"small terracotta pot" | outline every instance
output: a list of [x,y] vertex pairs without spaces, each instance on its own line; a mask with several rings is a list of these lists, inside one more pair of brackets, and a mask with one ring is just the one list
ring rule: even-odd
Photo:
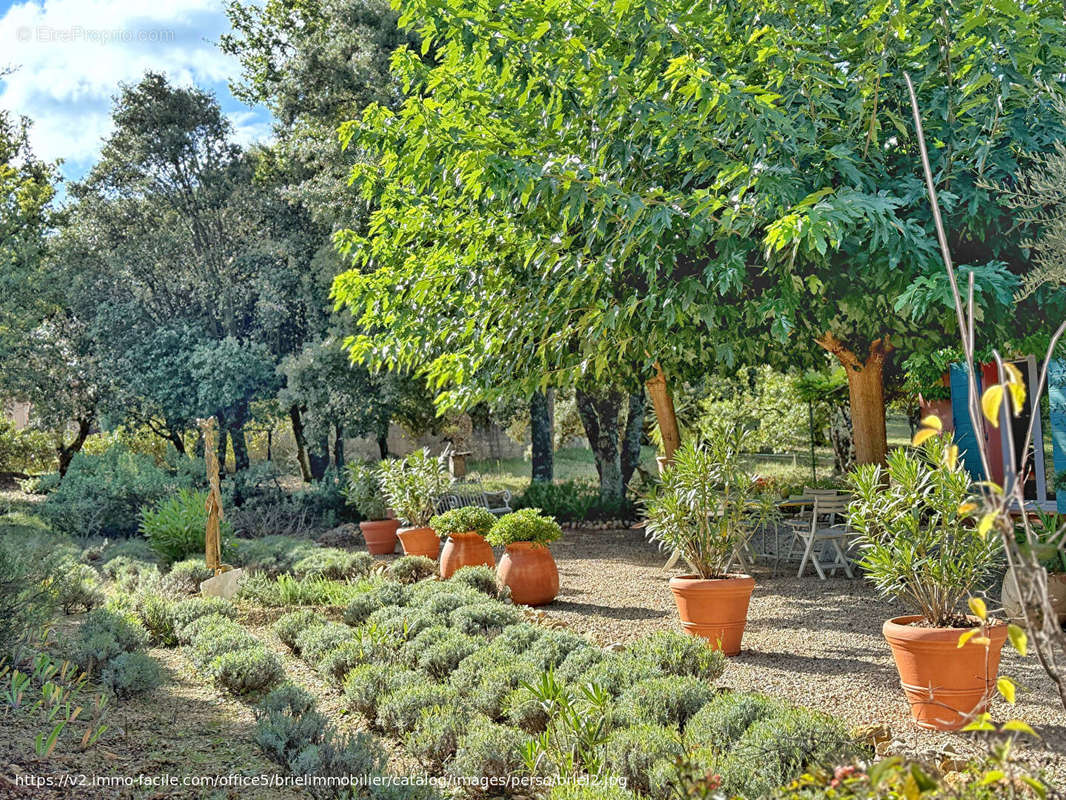
[[756,582],[748,575],[739,575],[720,578],[702,579],[693,575],[671,577],[670,584],[685,632],[708,640],[712,648],[721,650],[725,656],[737,655],[741,648],[741,641],[745,626],[750,598]]
[[359,526],[364,538],[367,550],[371,555],[381,555],[394,553],[397,542],[397,531],[399,524],[394,518],[384,520],[369,520],[361,522]]
[[546,605],[556,598],[559,587],[559,577],[556,564],[548,547],[527,542],[515,542],[506,546],[506,551],[501,560],[497,569],[497,582],[510,588],[512,600],[516,603],[532,606]]
[[440,567],[440,576],[445,579],[450,578],[460,567],[484,565],[491,567],[496,565],[492,548],[480,534],[473,532],[452,534],[448,537],[441,552]]
[[905,616],[886,621],[883,627],[883,634],[891,647],[904,691],[910,703],[912,717],[919,727],[940,730],[957,730],[971,721],[972,716],[986,711],[989,695],[996,682],[1001,649],[1007,636],[1007,625],[995,624],[987,630],[991,644],[987,647],[969,640],[961,649],[957,643],[966,628],[932,628],[915,626],[910,623],[921,620],[920,616]]
[[408,527],[399,529],[397,534],[405,555],[420,555],[434,559],[438,557],[440,549],[440,540],[434,529],[427,527]]

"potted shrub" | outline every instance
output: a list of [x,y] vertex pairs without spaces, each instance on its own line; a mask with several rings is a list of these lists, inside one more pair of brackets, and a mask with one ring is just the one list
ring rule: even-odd
[[548,604],[556,597],[559,587],[559,576],[555,561],[548,547],[549,543],[561,537],[562,532],[557,522],[551,517],[542,515],[538,508],[526,508],[501,516],[486,536],[491,545],[506,547],[497,570],[497,583],[509,587],[513,601],[525,605],[536,606]]
[[492,567],[496,565],[492,548],[484,537],[496,522],[496,517],[484,507],[468,506],[449,510],[430,519],[430,526],[441,537],[446,537],[440,560],[440,576],[446,579],[461,567],[484,565]]
[[999,563],[1001,547],[998,536],[982,534],[975,518],[977,505],[970,502],[971,479],[960,463],[950,437],[934,437],[915,450],[898,449],[889,454],[886,465],[864,465],[848,476],[855,498],[849,509],[849,522],[859,535],[860,566],[883,596],[898,599],[915,613],[885,621],[882,632],[890,645],[915,722],[921,727],[945,730],[960,729],[977,714],[983,713],[996,680],[1001,647],[1008,633],[1006,624],[990,623],[984,636],[967,638],[960,646],[960,636],[982,622],[963,612],[965,601],[983,588]]
[[389,519],[383,494],[379,469],[371,464],[350,463],[346,467],[346,483],[342,491],[347,503],[355,508],[364,519],[359,524],[369,553],[376,555],[390,554],[395,551],[399,521],[395,519]]
[[405,554],[410,555],[421,555],[436,559],[440,549],[440,539],[429,525],[437,498],[447,490],[450,484],[450,478],[439,460],[432,457],[426,448],[412,453],[402,459],[383,461],[379,467],[383,493],[388,504],[404,524],[397,533]]
[[673,462],[663,473],[661,483],[644,501],[647,537],[665,551],[678,552],[692,570],[691,574],[671,578],[670,582],[684,630],[691,635],[701,636],[727,656],[739,653],[754,581],[750,576],[726,571],[735,552],[759,525],[771,521],[776,512],[772,497],[760,490],[754,477],[744,470],[740,461],[742,430],[721,430],[707,444],[691,441],[675,452]]
[[[1066,550],[1062,549],[1065,519],[1054,513],[1038,512],[1030,522],[1033,539],[1028,541],[1024,527],[1020,525],[1016,527],[1016,536],[1020,546],[1027,550],[1031,548],[1047,573],[1047,595],[1059,624],[1066,623]],[[1020,622],[1024,614],[1013,571],[1008,571],[1003,582],[1002,593],[1002,603],[1005,611]]]

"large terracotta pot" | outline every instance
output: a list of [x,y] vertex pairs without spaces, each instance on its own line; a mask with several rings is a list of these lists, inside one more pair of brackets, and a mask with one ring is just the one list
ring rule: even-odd
[[495,560],[492,548],[480,534],[472,532],[452,534],[448,537],[441,552],[440,567],[440,576],[445,579],[450,578],[460,567],[483,565],[491,567],[495,566]]
[[754,579],[746,575],[731,576],[724,578],[702,579],[693,575],[670,578],[670,584],[685,632],[708,640],[711,646],[729,656],[736,655],[740,652],[742,635],[745,627],[750,597],[755,585]]
[[910,703],[912,716],[919,727],[940,730],[957,730],[971,721],[972,716],[985,711],[989,694],[997,678],[1001,649],[1007,636],[1007,625],[999,624],[989,627],[988,634],[991,644],[987,647],[969,640],[962,648],[958,647],[958,639],[967,629],[918,627],[911,624],[922,618],[918,616],[905,616],[886,621],[883,627],[883,633],[892,650],[904,691]]
[[440,549],[440,540],[437,534],[432,528],[424,527],[408,527],[399,529],[398,536],[405,555],[420,555],[434,559],[438,557]]
[[510,588],[512,600],[516,603],[532,606],[546,605],[556,598],[559,587],[559,577],[556,564],[548,547],[527,542],[516,542],[506,546],[506,551],[497,568],[497,582]]
[[368,552],[373,555],[381,555],[394,553],[397,542],[397,530],[400,524],[394,518],[384,520],[369,520],[361,522],[359,526],[364,538]]
[[[1066,574],[1058,573],[1049,573],[1047,577],[1047,592],[1059,624],[1066,623]],[[1002,593],[1002,604],[1004,609],[1011,618],[1019,621],[1023,614],[1023,610],[1013,572],[1008,571],[1003,582]]]

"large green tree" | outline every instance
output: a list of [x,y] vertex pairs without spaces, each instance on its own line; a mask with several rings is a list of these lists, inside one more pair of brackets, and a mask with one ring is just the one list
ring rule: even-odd
[[440,402],[464,404],[521,386],[606,380],[632,386],[652,376],[656,363],[681,380],[745,361],[818,365],[824,347],[847,368],[858,460],[879,461],[885,452],[883,365],[891,350],[936,347],[949,332],[950,311],[923,187],[902,75],[914,77],[955,250],[974,280],[985,335],[998,336],[1019,276],[1029,269],[1020,231],[989,184],[1014,174],[1030,152],[1045,150],[1064,135],[1054,102],[1064,63],[1062,5],[1046,2],[938,6],[932,3],[747,1],[707,4],[644,0],[493,4],[479,0],[410,0],[401,19],[435,55],[432,64],[407,48],[392,59],[407,96],[400,110],[374,105],[344,129],[357,163],[351,181],[377,209],[369,225],[339,236],[358,268],[339,276],[334,289],[365,331],[352,337],[353,355],[372,364],[419,368],[443,391]]

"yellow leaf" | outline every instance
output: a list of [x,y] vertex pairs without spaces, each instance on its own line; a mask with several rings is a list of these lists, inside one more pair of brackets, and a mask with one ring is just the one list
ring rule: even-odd
[[946,455],[946,461],[949,469],[953,470],[957,467],[959,451],[958,446],[953,444],[948,449]]
[[980,632],[981,628],[975,628],[962,633],[959,637],[957,645],[958,648],[962,648],[968,641]]
[[943,428],[941,419],[937,415],[930,414],[921,421],[921,425],[935,430],[937,432],[942,432]]
[[1026,723],[1020,720],[1010,720],[1003,725],[1001,730],[1007,732],[1012,732],[1025,733],[1031,735],[1036,738],[1040,738],[1040,737],[1033,728]]
[[995,512],[987,512],[982,518],[978,526],[978,534],[983,538],[987,538],[988,534],[992,528],[995,522],[996,516]]
[[978,507],[977,504],[970,502],[961,504],[958,508],[958,513],[961,515],[968,515],[977,510]]
[[997,384],[988,388],[983,394],[981,402],[984,415],[994,427],[998,427],[999,423],[999,413],[1002,403],[1004,390],[1002,385]]
[[973,613],[983,621],[987,619],[987,607],[985,602],[980,597],[971,597],[968,601],[969,608]]
[[929,428],[921,428],[915,435],[912,440],[912,446],[917,447],[921,446],[927,440],[938,435],[938,432]]
[[1025,402],[1026,396],[1026,388],[1021,384],[1012,383],[1008,385],[1013,403],[1014,411],[1016,415],[1020,413]]
[[986,786],[999,782],[1005,778],[1005,773],[1001,770],[989,770],[983,777],[979,785]]
[[1008,624],[1008,636],[1012,645],[1019,654],[1024,657],[1027,653],[1027,634],[1021,627],[1015,624]]
[[987,646],[991,644],[990,638],[986,636],[976,636],[972,639],[972,643],[979,646]]
[[1013,364],[1008,362],[1004,362],[1003,365],[1009,383],[1014,384],[1023,384],[1023,378],[1019,369]]
[[1036,779],[1030,776],[1019,776],[1019,779],[1034,790],[1038,797],[1043,798],[1047,797],[1047,787],[1042,783]]
[[1012,705],[1015,703],[1016,691],[1016,687],[1009,677],[1000,677],[997,681],[997,688],[1001,695]]
[[982,713],[979,717],[962,728],[961,731],[995,731],[995,727],[990,723],[990,715],[987,713]]

